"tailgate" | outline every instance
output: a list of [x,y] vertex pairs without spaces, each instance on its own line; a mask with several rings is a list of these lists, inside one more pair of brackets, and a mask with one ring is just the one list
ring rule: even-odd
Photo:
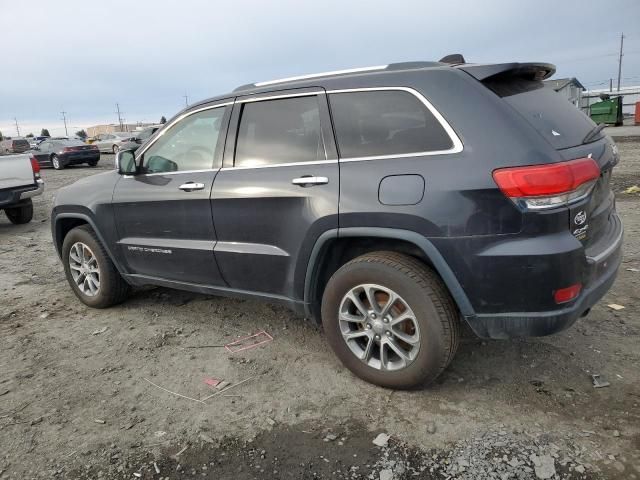
[[29,155],[10,155],[6,156],[0,156],[0,190],[8,189],[27,186],[35,184],[34,175]]

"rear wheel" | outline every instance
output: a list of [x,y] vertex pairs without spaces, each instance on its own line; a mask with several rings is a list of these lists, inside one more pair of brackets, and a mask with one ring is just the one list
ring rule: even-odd
[[459,321],[456,307],[446,288],[436,273],[425,265],[412,257],[394,252],[376,252],[361,256],[344,265],[330,279],[325,289],[322,304],[322,321],[329,344],[345,366],[362,379],[384,387],[406,389],[428,384],[434,381],[451,361],[457,349],[459,333]]
[[64,166],[60,160],[59,159],[57,155],[52,155],[51,160],[52,165],[56,170],[60,170],[64,168]]
[[91,228],[85,225],[72,229],[64,239],[62,250],[62,258],[67,279],[77,297],[88,306],[96,308],[105,308],[120,303],[125,300],[130,290],[129,286],[120,275],[104,248]]
[[87,162],[90,167],[94,167],[97,166],[98,162],[97,160],[95,160]]
[[23,205],[17,207],[7,208],[5,209],[5,213],[12,224],[24,224],[28,223],[32,220],[33,216],[33,204],[31,199],[27,199]]

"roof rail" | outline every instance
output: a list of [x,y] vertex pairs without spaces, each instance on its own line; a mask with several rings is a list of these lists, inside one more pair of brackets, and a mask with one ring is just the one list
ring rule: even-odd
[[393,63],[386,65],[382,65],[347,69],[296,76],[273,80],[246,84],[235,88],[234,92],[252,88],[272,85],[282,83],[331,76],[358,73],[363,73],[384,70],[398,70],[413,69],[442,66],[446,63],[441,60],[440,62],[426,61],[420,61]]
[[244,85],[235,89],[234,91],[241,90],[250,87],[259,87],[300,80],[311,79],[321,77],[345,74],[366,72],[386,69],[389,65],[380,65],[378,66],[364,67],[341,70],[310,74],[290,77],[279,79],[260,82]]

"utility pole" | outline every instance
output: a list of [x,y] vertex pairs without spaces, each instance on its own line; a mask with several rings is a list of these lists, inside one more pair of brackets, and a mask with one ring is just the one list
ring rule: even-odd
[[186,91],[184,96],[183,94],[183,98],[185,99],[185,107],[188,107],[188,97]]
[[64,122],[65,130],[65,136],[69,137],[68,136],[67,125],[66,113],[67,112],[63,111],[60,113],[64,116],[62,118]]
[[620,46],[619,59],[618,73],[617,84],[617,90],[619,93],[620,89],[621,75],[622,64],[623,50],[623,46],[624,34],[621,34]]
[[613,86],[612,88],[613,83],[613,79],[611,78],[610,77],[609,87],[609,91],[612,92],[613,90]]
[[119,105],[120,104],[116,103],[118,119],[119,123],[120,131],[123,131],[124,126],[123,125],[123,120],[124,120],[121,116],[122,113],[124,113],[120,111]]
[[14,120],[15,124],[18,137],[20,136],[20,132],[18,122],[16,117],[14,117]]

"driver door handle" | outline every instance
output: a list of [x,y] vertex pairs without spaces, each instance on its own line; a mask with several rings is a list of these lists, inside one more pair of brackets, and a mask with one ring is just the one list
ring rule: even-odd
[[203,183],[188,182],[183,184],[178,187],[179,189],[184,191],[189,192],[197,190],[203,190],[205,186]]
[[303,187],[308,187],[316,185],[324,185],[329,183],[329,179],[327,177],[309,176],[303,176],[296,178],[292,179],[292,184]]

